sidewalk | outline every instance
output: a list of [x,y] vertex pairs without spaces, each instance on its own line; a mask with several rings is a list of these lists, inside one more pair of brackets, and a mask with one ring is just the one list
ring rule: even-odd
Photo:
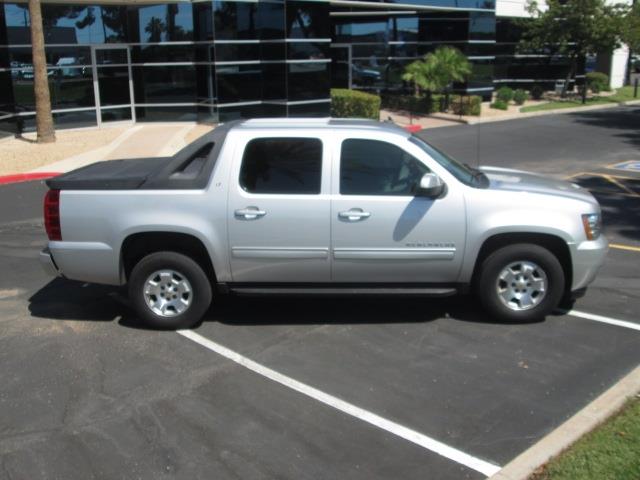
[[165,123],[161,124],[138,124],[130,127],[107,145],[31,170],[29,173],[51,172],[62,173],[100,161],[126,158],[157,157],[170,156],[204,133],[211,130],[213,126],[190,123]]

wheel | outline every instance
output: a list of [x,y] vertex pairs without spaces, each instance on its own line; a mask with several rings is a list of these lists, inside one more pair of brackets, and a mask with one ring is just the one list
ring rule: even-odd
[[481,265],[475,288],[477,296],[487,312],[501,320],[515,322],[533,321],[543,318],[558,306],[564,292],[564,271],[556,256],[543,247],[532,244],[515,244],[500,248],[488,256]]
[[134,267],[131,273],[129,283],[129,297],[136,312],[141,320],[148,326],[159,329],[178,329],[191,327],[200,320],[210,305],[212,297],[211,285],[207,276],[200,266],[192,259],[184,255],[174,252],[163,251],[150,254],[141,259]]

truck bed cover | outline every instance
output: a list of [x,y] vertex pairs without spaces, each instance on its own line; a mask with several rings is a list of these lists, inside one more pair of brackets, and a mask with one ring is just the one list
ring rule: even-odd
[[239,122],[230,122],[219,126],[209,133],[204,135],[181,150],[171,157],[157,157],[104,161],[89,165],[47,180],[46,183],[49,188],[60,190],[122,190],[145,189],[201,189],[206,187],[225,139],[228,131]]

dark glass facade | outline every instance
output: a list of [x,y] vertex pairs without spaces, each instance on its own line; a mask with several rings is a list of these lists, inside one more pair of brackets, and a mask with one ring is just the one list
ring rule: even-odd
[[[208,0],[190,2],[147,4],[64,4],[46,3],[42,4],[49,81],[55,121],[59,127],[92,125],[121,120],[150,121],[182,120],[223,121],[238,118],[268,116],[329,116],[329,91],[332,86],[377,91],[409,91],[401,76],[405,65],[443,45],[454,45],[467,55],[475,67],[471,79],[454,87],[457,91],[490,96],[496,84],[562,79],[567,68],[561,58],[516,54],[515,47],[520,35],[516,22],[495,17],[495,0],[406,0],[375,2],[377,8],[349,7],[316,0]],[[14,130],[18,124],[34,128],[33,76],[27,3],[0,3],[0,130]],[[389,4],[389,8],[380,8],[381,3]]]

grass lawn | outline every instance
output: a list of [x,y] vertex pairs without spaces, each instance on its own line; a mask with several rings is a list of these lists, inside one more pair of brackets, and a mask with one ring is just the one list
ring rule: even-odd
[[[633,86],[625,86],[616,90],[616,94],[605,97],[598,97],[586,100],[588,101],[583,106],[581,99],[578,98],[574,99],[550,102],[532,106],[522,107],[519,111],[523,113],[568,108],[616,103],[624,101],[635,100],[633,96]],[[640,91],[639,95],[638,99],[640,99]]]
[[622,411],[582,438],[565,452],[545,465],[541,471],[532,476],[530,480],[640,480],[640,396],[637,396],[624,407]]

